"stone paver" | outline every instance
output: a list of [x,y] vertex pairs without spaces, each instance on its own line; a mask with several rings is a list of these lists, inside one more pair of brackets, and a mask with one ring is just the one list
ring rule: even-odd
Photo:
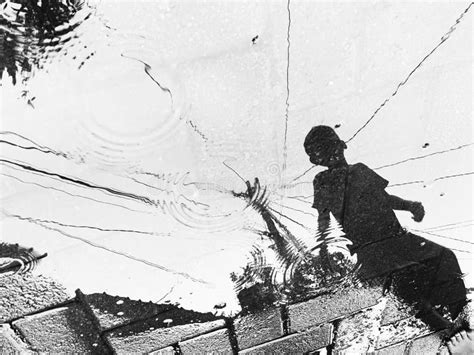
[[437,354],[441,345],[444,332],[437,332],[413,340],[408,349],[408,355],[431,354]]
[[403,355],[407,346],[407,342],[401,342],[401,343],[378,349],[375,351],[375,355]]
[[396,323],[381,327],[379,336],[377,342],[376,348],[382,348],[387,347],[393,344],[397,344],[404,341],[407,342],[414,338],[423,336],[431,332],[429,327],[420,320],[413,316],[403,320]]
[[13,322],[13,326],[19,330],[28,343],[32,346],[33,350],[41,352],[54,353],[66,352],[71,353],[90,353],[105,354],[109,353],[106,346],[101,340],[92,322],[88,319],[86,314],[82,309],[79,304],[75,303],[66,307],[62,307],[23,318]]
[[0,327],[0,354],[31,354],[33,353],[24,342],[21,341],[8,324],[2,324]]
[[37,312],[49,307],[54,306],[66,301],[70,298],[64,288],[54,281],[41,275],[23,274],[14,274],[16,275],[4,276],[0,279],[0,322],[7,322],[30,313]]
[[125,354],[133,352],[149,352],[168,347],[174,344],[224,327],[225,321],[215,317],[210,313],[204,314],[181,309],[163,313],[148,319],[113,330],[104,334],[108,342],[115,351],[120,354]]
[[284,335],[283,332],[281,312],[280,308],[274,307],[258,313],[243,316],[234,320],[234,328],[237,341],[240,350],[246,349],[280,337]]
[[365,308],[375,305],[381,297],[381,288],[376,287],[372,288],[348,289],[333,294],[323,295],[307,301],[288,306],[288,312],[290,324],[290,332],[300,331],[315,325],[324,323],[347,316]]
[[150,352],[148,355],[175,355],[176,353],[176,352],[173,347],[167,347],[165,348]]
[[239,354],[298,354],[317,350],[327,346],[332,343],[332,334],[333,328],[331,324],[323,325],[311,328],[303,332],[292,334],[260,345],[246,350],[240,351]]
[[222,329],[217,331],[207,334],[179,343],[180,350],[183,355],[190,354],[233,354],[233,350],[229,338],[229,333],[227,329]]
[[79,289],[76,293],[79,299],[85,303],[90,309],[97,320],[102,331],[143,319],[146,319],[172,309],[177,309],[176,306],[164,304],[157,304],[150,302],[135,301],[125,297],[111,296],[104,293],[102,294],[97,293],[95,294],[84,295]]

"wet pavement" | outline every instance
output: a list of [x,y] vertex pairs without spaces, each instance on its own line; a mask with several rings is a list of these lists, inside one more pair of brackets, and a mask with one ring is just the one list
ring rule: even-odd
[[[324,234],[318,228],[318,211],[312,207],[314,201],[313,178],[324,169],[311,165],[302,144],[311,127],[321,124],[332,126],[348,145],[346,153],[349,163],[363,162],[388,181],[387,192],[422,202],[426,212],[423,222],[415,223],[405,211],[396,214],[403,227],[415,234],[453,250],[467,287],[472,287],[472,155],[470,57],[472,11],[468,3],[438,4],[375,4],[264,2],[219,3],[51,1],[7,1],[1,4],[0,65],[2,91],[0,144],[2,264],[4,272],[31,271],[51,277],[64,285],[70,298],[78,287],[87,294],[103,293],[186,308],[198,312],[220,315],[252,314],[265,308],[303,301],[344,289],[357,289],[366,282],[355,269],[362,257],[349,251],[351,236],[335,212]],[[385,253],[369,252],[381,261]],[[410,249],[410,242],[400,241],[404,249]],[[383,249],[397,248],[397,242]]]

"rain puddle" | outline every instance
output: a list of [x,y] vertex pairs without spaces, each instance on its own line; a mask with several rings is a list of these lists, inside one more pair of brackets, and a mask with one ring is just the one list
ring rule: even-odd
[[[390,17],[415,20],[422,9],[381,8],[340,4],[333,7],[298,5],[291,14],[285,3],[236,3],[121,2],[69,0],[29,1],[12,0],[1,3],[0,67],[2,96],[0,141],[1,191],[2,270],[13,272],[34,270],[62,282],[71,292],[79,287],[84,293],[106,293],[154,302],[178,304],[190,309],[229,315],[270,305],[300,300],[343,287],[359,287],[357,256],[351,252],[339,218],[331,214],[327,231],[318,231],[318,213],[313,206],[313,177],[325,169],[311,165],[302,145],[310,127],[321,124],[333,127],[341,137],[348,138],[348,161],[362,161],[389,180],[392,193],[425,203],[426,220],[418,226],[406,215],[398,215],[404,226],[425,238],[453,248],[465,273],[471,262],[472,208],[472,179],[472,135],[464,127],[470,123],[468,110],[461,106],[473,97],[458,88],[447,94],[441,88],[463,77],[467,53],[460,51],[451,56],[449,49],[470,37],[468,26],[452,27],[438,53],[429,52],[462,11],[461,6],[435,11],[426,23],[435,35],[419,30],[423,48],[396,52],[396,69],[381,75],[389,56],[381,50],[369,57],[369,44],[385,40],[382,34],[364,29],[364,11],[379,11]],[[356,17],[357,21],[328,39],[320,38],[321,53],[305,47],[313,32],[333,33],[335,25],[327,22],[335,10],[343,18]],[[391,33],[389,48],[401,48],[407,39],[403,33]],[[420,112],[409,111],[414,105],[409,91],[425,103]],[[428,53],[433,56],[416,78],[417,63]],[[307,10],[316,15],[320,10],[327,14],[315,23],[303,15]],[[433,108],[439,100],[458,110],[454,113]],[[440,68],[449,67],[452,77],[440,75]],[[409,121],[417,115],[424,117],[414,124]],[[426,86],[437,88],[435,93],[427,91]],[[455,60],[461,69],[452,68]]]

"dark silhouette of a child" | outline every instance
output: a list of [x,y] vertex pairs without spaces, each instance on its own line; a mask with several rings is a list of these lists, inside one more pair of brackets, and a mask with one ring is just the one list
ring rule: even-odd
[[357,255],[360,278],[371,279],[379,277],[391,279],[392,275],[406,275],[397,281],[395,293],[416,307],[422,320],[436,328],[445,328],[450,324],[439,312],[439,307],[447,307],[453,320],[457,316],[466,302],[466,289],[461,278],[462,274],[455,256],[452,251],[428,240],[408,232],[401,226],[393,210],[402,210],[411,212],[415,221],[420,222],[424,216],[424,209],[421,203],[410,201],[388,194],[385,190],[389,182],[362,163],[350,165],[345,160],[344,151],[347,147],[330,126],[316,126],[311,129],[304,142],[304,148],[313,164],[329,168],[314,177],[314,207],[318,212],[319,232],[327,234],[331,213],[342,227],[346,237],[353,243],[348,246],[351,253]]

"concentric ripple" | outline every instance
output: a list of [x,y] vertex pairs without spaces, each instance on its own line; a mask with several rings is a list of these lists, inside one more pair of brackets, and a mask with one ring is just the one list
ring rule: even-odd
[[[0,75],[6,70],[14,85],[19,81],[23,83],[33,76],[35,71],[44,69],[50,63],[67,54],[68,48],[81,45],[79,27],[90,18],[92,11],[82,0],[74,0],[62,1],[58,0],[42,1],[27,1],[11,0],[4,3],[0,8],[0,28],[3,34],[0,39],[0,47],[3,53],[0,57]],[[86,61],[88,56],[80,54],[81,61]]]

